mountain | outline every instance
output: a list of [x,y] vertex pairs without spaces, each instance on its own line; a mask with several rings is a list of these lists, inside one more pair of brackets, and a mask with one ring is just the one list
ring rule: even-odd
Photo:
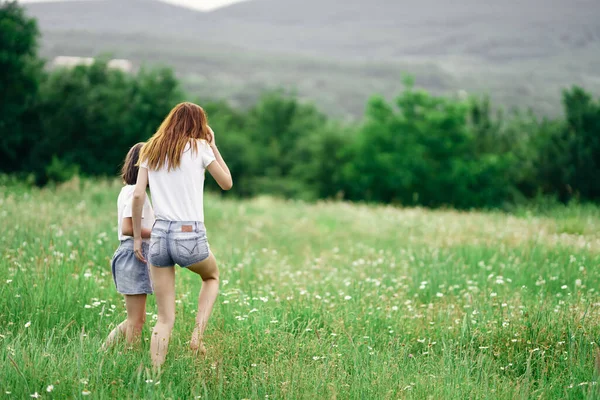
[[90,56],[106,51],[142,63],[172,64],[190,89],[203,96],[226,98],[242,104],[255,98],[262,89],[282,86],[295,88],[301,97],[312,99],[336,115],[360,114],[368,96],[377,91],[389,96],[398,91],[401,71],[416,75],[417,83],[435,92],[446,93],[461,89],[490,94],[502,104],[532,107],[543,114],[557,112],[561,87],[579,83],[600,94],[600,0],[395,0],[253,0],[208,12],[200,12],[153,0],[90,0],[84,1],[27,4],[30,14],[38,18],[43,35],[43,52],[48,58],[60,54]]
[[583,47],[600,39],[600,3],[596,0],[419,0],[344,0],[259,0],[239,4],[213,12],[212,17],[222,25],[223,40],[261,49],[284,51],[290,48],[315,54],[345,57],[374,57],[392,59],[411,56],[474,55],[501,61],[513,58],[537,57],[554,54],[564,48]]
[[90,0],[66,2],[36,3],[29,5],[30,12],[39,20],[44,31],[84,31],[97,33],[136,34],[177,37],[184,36],[204,41],[234,45],[248,49],[351,58],[377,57],[380,61],[411,56],[472,55],[502,61],[518,58],[528,58],[548,56],[565,49],[582,48],[600,41],[600,3],[596,0],[463,0],[459,1],[437,0],[345,0],[341,6],[339,0],[257,0],[239,3],[207,13],[200,12],[154,0]]
[[192,11],[186,8],[153,0],[79,0],[75,1],[31,3],[26,5],[30,15],[37,18],[43,32],[48,31],[80,31],[100,34],[104,33],[125,34],[150,34],[159,36],[163,34],[173,35],[179,32],[183,34],[193,34],[195,26],[203,24],[207,18],[204,13]]

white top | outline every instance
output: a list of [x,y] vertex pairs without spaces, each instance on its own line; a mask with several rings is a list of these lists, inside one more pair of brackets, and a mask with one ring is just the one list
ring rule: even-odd
[[[122,222],[124,218],[132,217],[132,202],[135,185],[126,185],[121,190],[117,200],[118,214],[118,237],[120,241],[132,238],[122,234]],[[151,229],[155,219],[152,207],[148,197],[146,197],[142,213],[142,228]],[[144,239],[144,241],[149,241],[149,239]]]
[[[208,143],[203,140],[198,140],[197,152],[194,152],[189,143],[185,148],[181,157],[180,167],[169,171],[166,165],[157,170],[148,170],[149,184],[155,209],[156,218],[161,220],[174,221],[195,221],[204,222],[203,201],[203,192],[206,168],[215,160],[214,152]],[[143,161],[139,167],[148,169],[148,163]]]

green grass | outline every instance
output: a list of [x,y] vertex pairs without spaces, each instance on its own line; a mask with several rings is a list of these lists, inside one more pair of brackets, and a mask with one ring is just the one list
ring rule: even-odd
[[201,282],[194,274],[177,270],[177,320],[163,376],[152,378],[148,350],[149,333],[156,310],[153,297],[148,304],[148,321],[141,348],[128,348],[122,343],[106,353],[97,351],[111,328],[125,317],[123,301],[114,288],[108,263],[117,244],[115,205],[119,184],[105,181],[74,181],[59,187],[40,190],[12,183],[0,187],[0,397],[24,399],[37,392],[44,398],[83,398],[322,399],[465,399],[598,398],[594,361],[599,333],[600,215],[597,208],[580,206],[541,213],[466,213],[331,203],[308,204],[264,198],[242,201],[209,196],[206,202],[206,222],[211,246],[220,263],[222,287],[207,334],[208,358],[195,358],[187,349]]

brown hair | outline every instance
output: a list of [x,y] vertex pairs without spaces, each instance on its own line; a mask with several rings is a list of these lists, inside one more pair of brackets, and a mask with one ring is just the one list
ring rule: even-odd
[[154,170],[162,168],[166,162],[168,170],[179,168],[182,153],[189,142],[193,151],[197,151],[197,141],[192,139],[201,139],[212,142],[212,135],[208,125],[208,119],[203,109],[198,105],[188,102],[184,102],[175,106],[164,120],[156,132],[143,147],[140,154],[140,162],[147,162],[148,168]]
[[138,163],[140,152],[144,144],[145,143],[141,142],[135,145],[131,148],[127,154],[122,167],[121,172],[121,176],[124,183],[128,185],[134,185],[136,184],[139,168],[137,165]]

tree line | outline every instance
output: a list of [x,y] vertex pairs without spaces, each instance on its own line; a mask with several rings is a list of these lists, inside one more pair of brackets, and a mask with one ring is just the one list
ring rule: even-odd
[[31,177],[38,184],[64,181],[76,174],[87,176],[115,176],[125,154],[130,146],[151,136],[171,107],[185,99],[197,102],[205,108],[219,145],[230,166],[235,182],[235,194],[239,196],[266,194],[309,200],[333,198],[351,200],[434,207],[479,208],[502,207],[540,196],[551,196],[563,202],[573,199],[598,202],[600,198],[600,101],[578,86],[563,91],[563,117],[541,118],[530,112],[501,113],[484,97],[434,96],[415,87],[410,79],[406,79],[405,90],[392,101],[376,96],[369,99],[363,120],[351,123],[333,120],[316,108],[280,91],[266,93],[257,103],[246,109],[233,108],[225,102],[206,102],[185,95],[171,69],[144,69],[132,74],[109,68],[105,60],[98,60],[93,65],[47,70],[37,53],[38,30],[36,24],[16,2],[3,2],[0,7],[0,172]]

